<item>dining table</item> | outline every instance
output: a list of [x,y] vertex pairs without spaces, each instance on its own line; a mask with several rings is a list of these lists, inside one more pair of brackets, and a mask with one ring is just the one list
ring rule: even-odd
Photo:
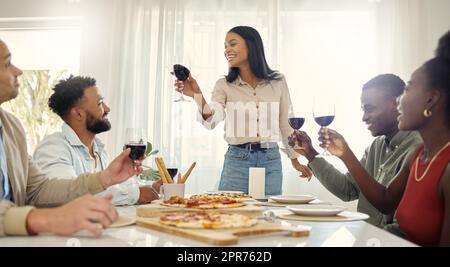
[[[230,245],[230,247],[413,247],[417,245],[368,223],[363,220],[340,222],[295,221],[276,218],[273,223],[289,227],[306,227],[310,229],[309,235],[300,237],[292,237],[282,234],[276,234],[241,237],[237,244]],[[0,238],[0,246],[5,247],[127,247],[205,247],[213,245],[156,230],[148,229],[130,222],[130,225],[105,229],[100,237],[96,237],[87,232],[80,232],[72,236],[59,236],[51,234],[42,234],[35,236],[9,236]],[[136,206],[116,207],[122,218],[136,218]],[[265,209],[274,211],[282,209],[278,207],[265,207]]]

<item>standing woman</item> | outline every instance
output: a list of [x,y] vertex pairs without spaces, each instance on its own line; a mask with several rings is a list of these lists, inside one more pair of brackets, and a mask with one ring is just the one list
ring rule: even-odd
[[175,86],[177,91],[194,98],[201,114],[198,118],[206,128],[212,129],[220,122],[226,118],[225,127],[225,139],[229,145],[225,158],[219,186],[219,190],[235,190],[248,192],[249,167],[261,167],[266,169],[265,184],[266,195],[276,195],[282,193],[282,168],[279,150],[277,143],[281,138],[294,168],[301,172],[301,176],[311,176],[312,174],[308,167],[300,164],[297,159],[297,155],[287,144],[287,138],[293,131],[288,122],[288,113],[291,107],[291,102],[288,88],[284,76],[280,73],[271,69],[266,62],[262,39],[256,30],[247,26],[238,26],[233,28],[226,34],[224,55],[228,62],[229,68],[228,75],[218,80],[212,93],[212,101],[211,106],[207,103],[195,79],[191,76],[185,81],[176,81]]
[[435,58],[428,61],[414,72],[400,99],[399,106],[400,117],[398,117],[399,129],[404,130],[418,130],[423,140],[423,146],[409,155],[405,165],[390,185],[386,188],[375,181],[361,166],[341,135],[330,129],[320,132],[321,147],[327,147],[331,153],[339,157],[345,164],[352,174],[365,197],[369,200],[374,207],[387,214],[396,211],[396,218],[400,228],[409,240],[424,246],[450,246],[450,31],[440,39]]

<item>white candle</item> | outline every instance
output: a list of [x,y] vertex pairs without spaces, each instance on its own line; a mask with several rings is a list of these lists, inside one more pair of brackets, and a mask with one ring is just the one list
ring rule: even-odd
[[261,199],[265,198],[265,168],[249,168],[249,195],[256,199]]

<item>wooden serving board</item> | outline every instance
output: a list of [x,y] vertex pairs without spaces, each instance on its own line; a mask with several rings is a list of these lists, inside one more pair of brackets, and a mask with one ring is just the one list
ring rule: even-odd
[[230,212],[242,214],[253,217],[257,217],[261,216],[265,209],[264,207],[258,207],[248,203],[246,206],[231,208],[206,209],[189,208],[185,208],[171,207],[160,205],[160,201],[157,201],[150,204],[140,206],[136,208],[136,216],[141,217],[154,217],[159,216],[165,213],[172,212],[180,212],[199,211],[203,211],[211,213],[218,212]]
[[223,229],[191,229],[179,228],[172,226],[170,226],[159,223],[159,217],[147,218],[137,217],[136,225],[155,230],[198,241],[214,245],[218,245],[220,246],[237,244],[240,237],[273,234],[279,233],[281,234],[285,234],[292,237],[299,237],[308,236],[311,228],[307,226],[301,226],[294,228],[283,227],[283,226],[261,220],[258,220],[257,224],[251,227],[245,228]]

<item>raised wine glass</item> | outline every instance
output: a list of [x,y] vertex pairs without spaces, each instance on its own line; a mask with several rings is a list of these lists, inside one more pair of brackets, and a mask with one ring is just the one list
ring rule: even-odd
[[127,128],[126,131],[126,137],[124,149],[130,148],[131,150],[129,157],[134,161],[132,162],[136,165],[136,160],[143,160],[146,149],[147,144],[143,128]]
[[[186,81],[188,78],[190,73],[189,69],[188,69],[182,65],[179,64],[175,64],[173,67],[173,71],[170,73],[173,75],[180,81]],[[174,100],[174,102],[190,102],[188,99],[184,98],[183,89],[182,91],[181,89],[180,98]]]
[[[323,96],[319,99],[315,99],[313,105],[313,116],[316,123],[324,129],[332,123],[335,117],[335,106],[332,99],[331,99],[326,96]],[[330,152],[325,147],[324,150],[322,154],[320,155],[325,156],[331,156]]]
[[[293,131],[298,131],[303,125],[305,121],[305,119],[304,117],[296,116],[292,113],[290,113],[288,117],[288,122],[290,126],[295,130]],[[298,142],[297,139],[293,148],[295,149],[299,149],[300,147],[298,146]]]

